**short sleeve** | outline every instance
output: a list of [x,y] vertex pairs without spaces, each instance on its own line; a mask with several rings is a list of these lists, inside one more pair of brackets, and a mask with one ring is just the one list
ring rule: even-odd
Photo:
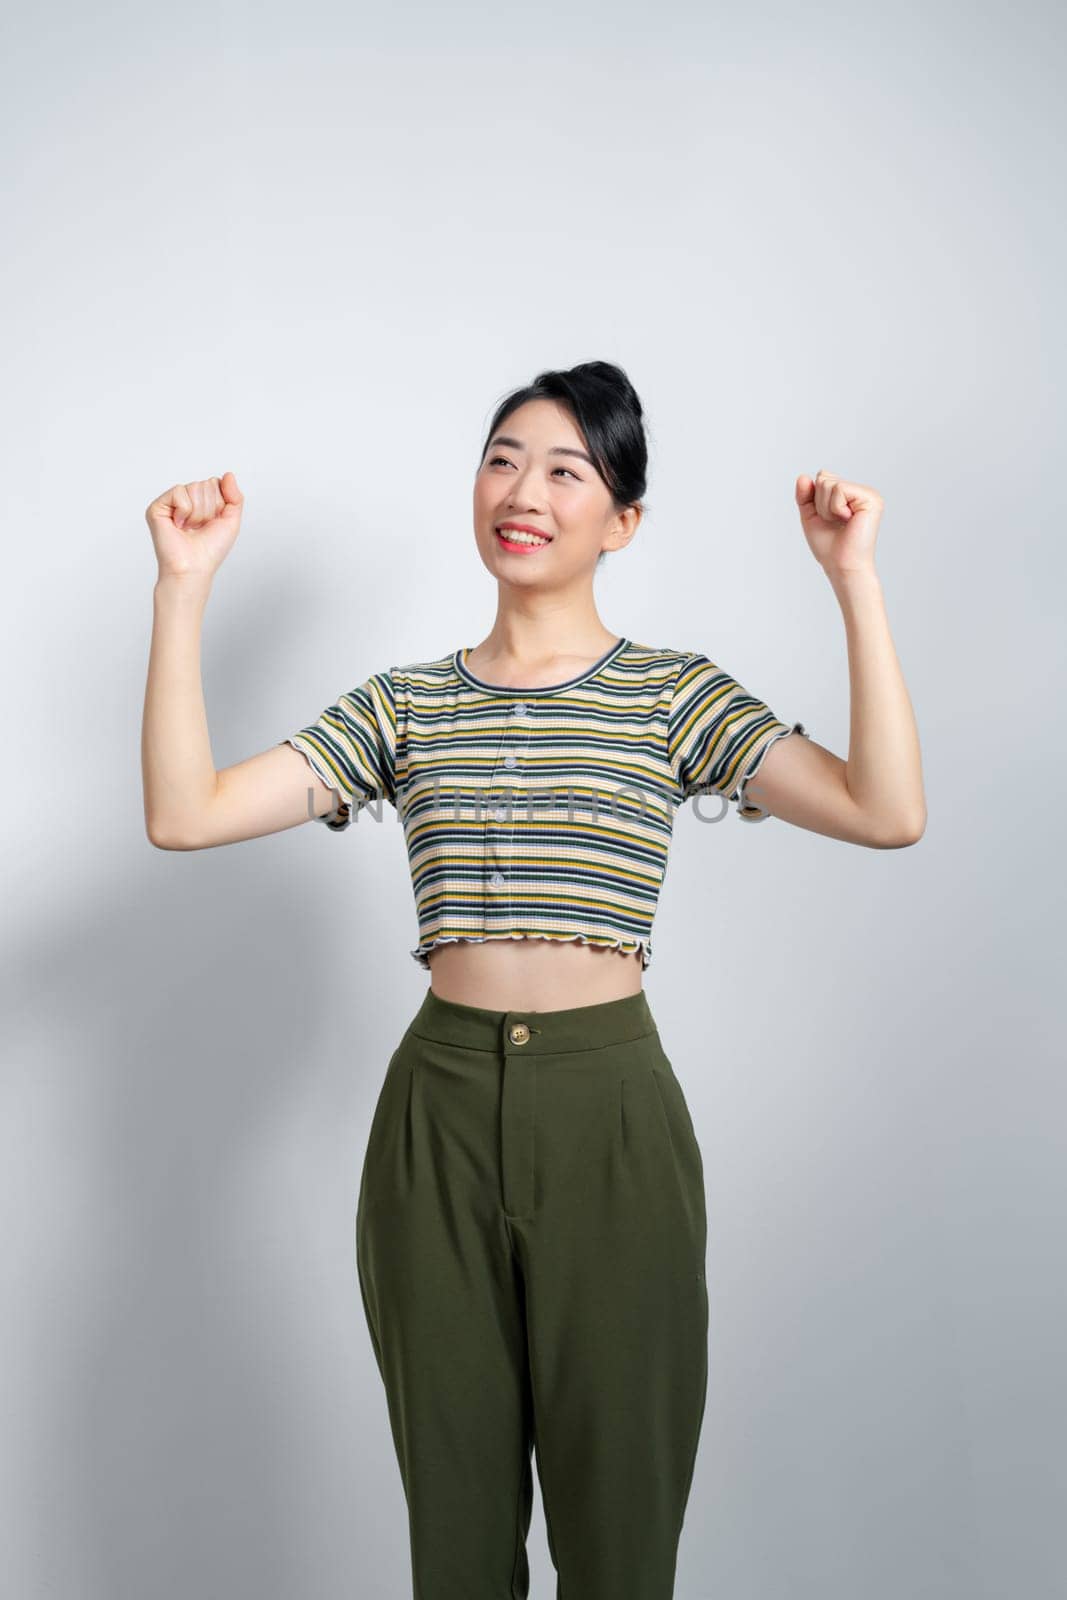
[[349,825],[353,813],[380,796],[396,806],[396,701],[392,671],[374,673],[361,685],[343,694],[314,721],[283,740],[302,753],[321,782],[341,795],[336,811],[317,818],[333,830],[341,831]]
[[668,751],[671,765],[682,799],[701,793],[718,792],[737,804],[738,816],[753,817],[766,815],[760,807],[746,800],[746,785],[754,778],[773,742],[794,732],[809,737],[803,723],[788,724],[777,718],[767,705],[701,652],[687,655],[674,682],[668,718]]

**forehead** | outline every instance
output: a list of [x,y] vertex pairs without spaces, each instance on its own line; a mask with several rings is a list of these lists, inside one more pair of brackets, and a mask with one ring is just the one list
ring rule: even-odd
[[584,441],[571,413],[563,406],[554,400],[538,398],[525,402],[510,412],[500,425],[498,431],[541,445],[555,443],[582,445]]

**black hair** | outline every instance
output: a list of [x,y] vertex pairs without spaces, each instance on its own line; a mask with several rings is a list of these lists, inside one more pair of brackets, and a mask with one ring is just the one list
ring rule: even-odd
[[[551,369],[539,373],[532,383],[517,389],[500,402],[490,424],[479,460],[484,463],[489,444],[506,418],[526,402],[537,399],[552,399],[569,410],[617,509],[641,502],[646,490],[648,455],[643,406],[626,373],[619,366],[603,361],[588,361],[567,369]],[[598,567],[607,553],[600,552],[597,563]]]

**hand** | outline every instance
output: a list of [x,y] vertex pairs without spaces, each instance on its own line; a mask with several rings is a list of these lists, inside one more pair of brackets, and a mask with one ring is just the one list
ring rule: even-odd
[[812,553],[829,577],[860,571],[874,572],[874,549],[884,502],[874,488],[842,479],[821,468],[814,480],[801,474],[796,480],[795,495],[805,535]]
[[158,560],[160,576],[195,576],[211,578],[231,549],[239,531],[243,507],[243,496],[231,471],[221,477],[173,486],[149,505],[145,513]]

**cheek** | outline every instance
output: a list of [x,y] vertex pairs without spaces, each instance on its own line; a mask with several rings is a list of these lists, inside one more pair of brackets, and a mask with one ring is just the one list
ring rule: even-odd
[[473,504],[475,513],[480,517],[486,517],[492,508],[495,498],[492,491],[492,486],[484,477],[480,476],[475,481],[473,493]]

